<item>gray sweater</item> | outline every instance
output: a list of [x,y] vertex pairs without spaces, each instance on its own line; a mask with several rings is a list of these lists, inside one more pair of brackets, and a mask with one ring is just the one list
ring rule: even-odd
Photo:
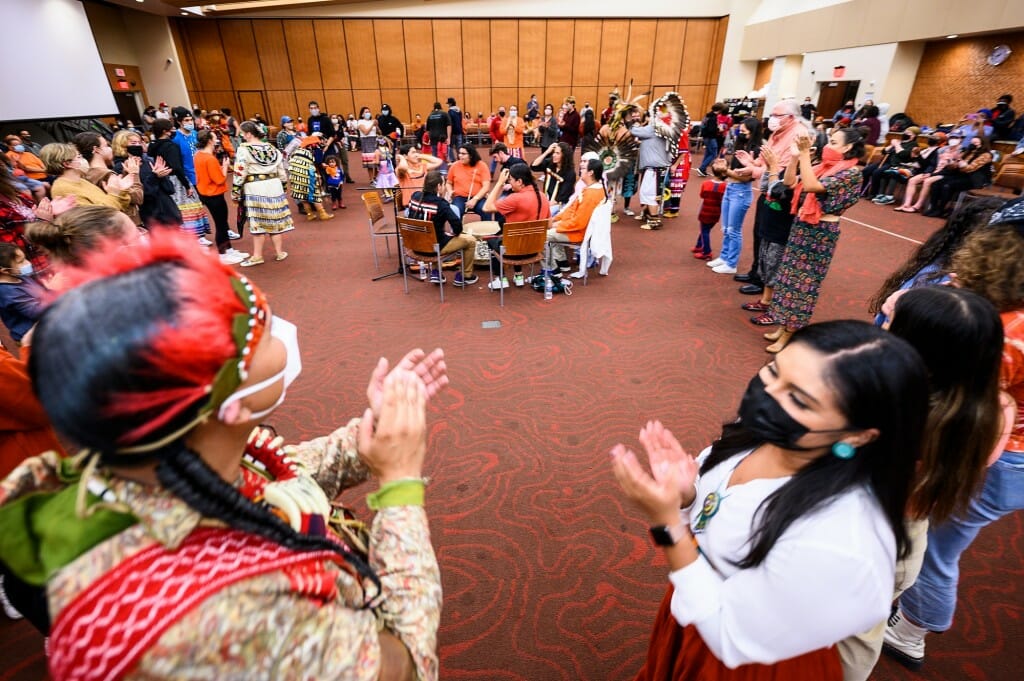
[[665,168],[671,165],[672,160],[669,155],[666,140],[656,136],[653,124],[643,126],[635,126],[630,129],[631,134],[640,141],[639,152],[639,165],[640,169],[649,168]]

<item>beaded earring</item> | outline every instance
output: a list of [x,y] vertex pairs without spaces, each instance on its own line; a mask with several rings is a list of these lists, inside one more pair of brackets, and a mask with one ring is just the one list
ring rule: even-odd
[[852,458],[856,454],[856,449],[851,443],[841,441],[833,444],[832,449],[833,455],[841,459],[847,460]]

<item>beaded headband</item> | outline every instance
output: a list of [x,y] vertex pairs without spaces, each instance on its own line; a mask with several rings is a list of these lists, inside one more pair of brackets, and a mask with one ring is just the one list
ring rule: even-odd
[[143,454],[157,450],[176,440],[208,418],[247,378],[254,350],[260,341],[266,329],[269,316],[269,308],[265,295],[244,276],[235,274],[231,279],[231,285],[236,295],[246,307],[246,312],[234,315],[232,322],[232,336],[238,353],[225,362],[205,390],[210,396],[206,403],[201,406],[196,417],[172,432],[155,441],[117,449],[115,453],[121,455]]

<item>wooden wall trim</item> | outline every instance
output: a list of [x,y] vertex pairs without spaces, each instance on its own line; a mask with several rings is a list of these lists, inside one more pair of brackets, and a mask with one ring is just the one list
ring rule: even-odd
[[[334,104],[330,112],[346,115],[365,105],[377,112],[382,101],[390,103],[399,117],[409,122],[417,112],[426,118],[431,103],[454,95],[463,111],[488,113],[515,101],[521,108],[532,91],[544,102],[557,103],[572,93],[581,107],[586,100],[599,110],[606,105],[608,91],[617,85],[624,94],[631,78],[640,92],[653,87],[676,89],[682,93],[692,116],[699,116],[709,107],[716,92],[727,18],[637,18],[605,19],[316,19],[309,41],[309,19],[171,19],[172,33],[182,60],[191,100],[204,108],[239,107],[238,92],[262,89],[268,110],[261,112],[268,121],[278,120],[283,115],[305,115],[307,99],[315,93]],[[310,62],[300,58],[307,53],[315,56],[320,77],[312,77]],[[305,72],[296,75],[297,59],[308,66]],[[403,41],[394,51],[381,42]],[[433,60],[433,69],[423,69],[422,58]],[[665,74],[677,74],[672,82],[660,82]],[[668,44],[667,40],[682,40],[682,48]],[[679,60],[667,66],[657,60]]]

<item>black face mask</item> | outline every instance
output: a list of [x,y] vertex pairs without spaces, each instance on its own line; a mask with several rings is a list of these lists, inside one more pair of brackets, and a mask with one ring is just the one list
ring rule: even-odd
[[129,145],[126,147],[127,153],[131,156],[133,156],[141,158],[143,155],[143,147],[140,145]]
[[808,451],[820,449],[822,447],[805,447],[794,444],[807,433],[828,433],[845,432],[850,429],[817,430],[812,431],[791,417],[777,401],[766,392],[764,383],[758,373],[751,380],[739,406],[739,414],[742,426],[761,441],[779,446],[785,449],[795,451]]
[[506,114],[507,113],[503,111],[499,111],[499,117],[504,117]]

